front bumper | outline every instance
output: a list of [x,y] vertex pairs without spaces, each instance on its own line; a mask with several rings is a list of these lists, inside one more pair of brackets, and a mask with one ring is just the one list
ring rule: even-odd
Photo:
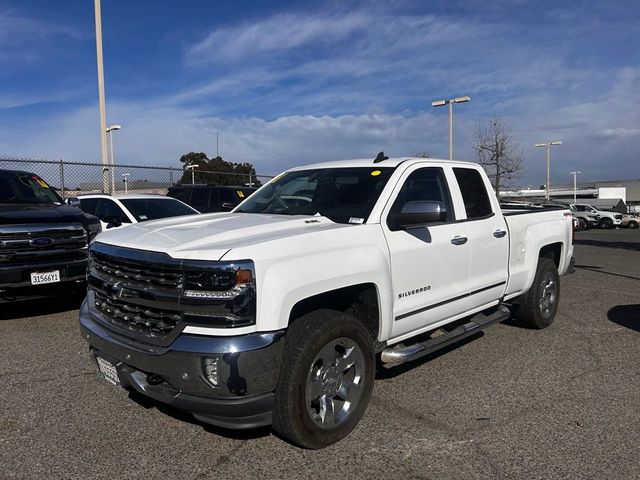
[[[84,302],[80,311],[80,326],[82,335],[89,343],[92,356],[99,356],[115,365],[121,385],[126,388],[188,412],[201,421],[225,428],[253,428],[271,424],[272,418],[273,396],[279,373],[284,342],[284,331],[280,331],[233,337],[210,337],[197,335],[181,334],[168,348],[140,344],[115,333],[96,321]],[[216,358],[218,377],[217,385],[212,384],[205,372],[205,363]]]
[[35,290],[40,290],[55,287],[58,283],[39,286],[31,286],[31,273],[36,272],[45,272],[55,270],[60,270],[60,283],[75,282],[84,282],[86,278],[87,258],[82,259],[66,260],[59,260],[43,262],[42,261],[36,262],[11,265],[4,265],[0,264],[0,292],[5,292],[17,295],[21,294],[27,294]]

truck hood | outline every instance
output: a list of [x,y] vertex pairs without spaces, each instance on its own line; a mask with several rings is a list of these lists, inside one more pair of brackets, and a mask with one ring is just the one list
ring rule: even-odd
[[30,203],[2,203],[0,206],[0,225],[32,223],[49,223],[78,222],[85,223],[87,222],[85,213],[77,208],[63,205]]
[[166,253],[174,258],[219,260],[232,249],[292,236],[301,235],[314,231],[345,228],[353,228],[353,225],[335,223],[325,217],[321,217],[234,213],[216,213],[178,217],[139,223],[115,230],[105,231],[98,236],[95,241],[123,247]]

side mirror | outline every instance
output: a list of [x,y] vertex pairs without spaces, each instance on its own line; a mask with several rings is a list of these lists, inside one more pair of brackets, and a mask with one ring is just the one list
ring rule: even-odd
[[396,230],[403,229],[433,223],[446,221],[447,217],[447,212],[442,202],[434,201],[411,201],[404,204],[400,212],[391,213],[389,216],[390,222],[389,229]]
[[105,218],[101,220],[107,223],[106,228],[106,229],[117,228],[115,227],[120,227],[122,224],[118,219],[114,218]]
[[70,197],[65,200],[65,203],[69,206],[80,208],[80,200],[76,197]]
[[236,207],[235,206],[233,203],[228,202],[224,202],[220,204],[220,206],[223,210],[227,210],[229,211]]

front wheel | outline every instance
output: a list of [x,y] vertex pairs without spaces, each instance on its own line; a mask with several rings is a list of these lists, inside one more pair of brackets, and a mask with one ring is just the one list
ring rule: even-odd
[[542,257],[538,261],[537,268],[533,283],[531,287],[527,293],[521,297],[521,302],[515,316],[521,324],[526,327],[536,329],[542,329],[548,327],[553,321],[556,315],[558,307],[560,295],[560,289],[559,276],[556,265],[551,259]]
[[603,229],[612,229],[613,227],[613,222],[612,220],[608,218],[605,218],[600,221],[600,227]]
[[307,314],[293,322],[287,333],[282,367],[275,395],[273,415],[273,430],[299,446],[312,449],[323,448],[344,438],[354,429],[367,407],[373,386],[375,367],[374,355],[371,338],[365,327],[352,316],[332,310],[319,310]]
[[353,317],[333,310],[319,310],[305,315],[293,322],[288,331],[279,383],[275,393],[273,427],[275,431],[297,445],[312,449],[323,448],[336,442],[348,435],[358,423],[368,405],[374,381],[375,365],[371,338],[364,326]]

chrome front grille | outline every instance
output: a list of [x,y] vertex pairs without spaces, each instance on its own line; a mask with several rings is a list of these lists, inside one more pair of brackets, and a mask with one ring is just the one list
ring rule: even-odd
[[59,225],[55,224],[30,224],[0,225],[0,265],[21,263],[27,261],[31,262],[55,260],[74,260],[86,257],[87,239],[86,231],[81,223]]
[[183,275],[180,270],[172,270],[155,267],[151,264],[134,262],[94,252],[92,255],[92,265],[95,270],[116,281],[121,280],[127,282],[149,286],[156,286],[164,288],[181,288]]
[[136,336],[141,336],[153,341],[162,342],[182,320],[182,316],[179,312],[146,307],[125,301],[117,296],[110,296],[95,290],[93,296],[93,302],[97,311],[114,326]]

